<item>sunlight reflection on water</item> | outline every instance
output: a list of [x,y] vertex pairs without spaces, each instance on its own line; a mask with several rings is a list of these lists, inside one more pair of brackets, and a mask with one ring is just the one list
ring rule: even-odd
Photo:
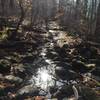
[[54,82],[53,77],[54,76],[50,75],[51,70],[50,70],[47,68],[45,67],[41,67],[43,68],[39,68],[37,72],[37,76],[35,77],[33,76],[31,80],[31,81],[34,80],[35,81],[35,85],[38,87],[39,87],[44,90],[48,90],[49,87],[54,85],[55,81]]

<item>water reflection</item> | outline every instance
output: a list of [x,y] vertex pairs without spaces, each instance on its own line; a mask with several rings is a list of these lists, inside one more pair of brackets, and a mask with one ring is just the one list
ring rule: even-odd
[[[50,73],[52,72],[52,69],[48,69],[47,67],[43,67],[38,69],[36,77],[33,76],[31,80],[31,81],[34,80],[35,81],[35,85],[38,87],[39,87],[44,90],[48,90],[50,86],[53,86],[55,82],[53,79],[53,77]],[[50,66],[49,65],[49,67],[50,67]]]

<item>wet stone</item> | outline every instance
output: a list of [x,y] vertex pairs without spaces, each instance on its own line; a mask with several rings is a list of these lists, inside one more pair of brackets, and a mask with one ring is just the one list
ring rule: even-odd
[[63,80],[69,80],[67,81],[74,80],[80,76],[75,72],[71,70],[66,69],[68,70],[64,69],[66,68],[60,67],[56,67],[55,72],[57,76]]
[[79,92],[83,99],[86,100],[100,100],[100,97],[97,96],[96,92],[92,89],[88,87],[84,86],[81,86],[81,91]]
[[60,61],[62,62],[59,61],[57,62],[56,63],[57,66],[65,68],[67,70],[71,69],[72,67],[70,63],[64,62]]
[[10,72],[11,70],[11,74],[19,77],[23,79],[25,79],[27,70],[26,71],[25,65],[21,64],[20,64],[14,63],[16,64],[12,64],[11,68]]
[[39,89],[36,87],[32,85],[28,85],[26,86],[25,86],[17,91],[16,98],[24,98],[28,96],[38,96],[39,94]]
[[35,57],[36,56],[27,56],[23,58],[22,62],[25,63],[25,62],[32,63],[34,61]]
[[62,100],[63,98],[72,96],[74,93],[71,85],[67,86],[64,86],[62,87],[58,90],[56,90],[58,91],[54,93],[53,97],[55,97],[59,100]]
[[6,74],[10,72],[10,65],[9,67],[10,63],[10,62],[6,60],[1,60],[0,63],[0,73],[4,74],[5,72]]
[[96,68],[94,68],[96,69],[92,71],[92,74],[96,76],[100,76],[100,68],[98,67]]
[[6,75],[5,77],[6,81],[8,81],[12,83],[18,84],[23,82],[23,79],[20,78],[12,75]]
[[88,72],[88,71],[93,69],[95,66],[95,64],[86,64],[83,62],[79,60],[73,60],[72,63],[72,69],[76,71],[77,72],[84,73]]

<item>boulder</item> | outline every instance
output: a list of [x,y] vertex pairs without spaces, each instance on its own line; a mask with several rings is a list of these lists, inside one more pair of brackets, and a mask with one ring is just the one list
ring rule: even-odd
[[10,65],[10,61],[9,63],[7,60],[2,59],[0,62],[0,73],[5,74],[6,74],[10,72],[10,67],[11,69]]
[[91,70],[97,66],[94,64],[86,64],[83,62],[79,60],[73,60],[72,63],[72,69],[77,72],[84,73],[85,73]]
[[24,98],[28,96],[38,96],[39,94],[39,89],[36,87],[32,85],[28,85],[23,87],[17,91],[16,96],[17,100]]
[[57,77],[63,80],[68,80],[66,81],[75,80],[77,78],[79,78],[79,75],[75,72],[71,70],[66,69],[62,67],[56,67],[55,72]]
[[85,86],[81,86],[81,89],[80,93],[82,100],[100,100],[100,98],[93,89],[90,88]]
[[69,86],[64,86],[60,88],[57,92],[54,93],[53,97],[57,98],[57,100],[63,100],[63,98],[72,96],[74,93],[71,85],[67,85]]
[[7,79],[5,80],[8,81],[12,83],[19,84],[23,82],[23,79],[20,78],[12,75],[7,75],[3,78]]
[[54,48],[57,53],[62,57],[65,57],[67,55],[66,50],[64,47],[55,46]]
[[[92,71],[92,75],[95,76],[96,80],[99,80],[100,82],[100,68],[98,67],[96,68],[94,68],[96,69]],[[97,78],[96,79],[96,77],[97,77]]]
[[24,65],[23,64],[19,64],[15,63],[16,64],[12,64],[11,70],[11,74],[12,74],[19,77],[23,79],[26,77],[26,70]]

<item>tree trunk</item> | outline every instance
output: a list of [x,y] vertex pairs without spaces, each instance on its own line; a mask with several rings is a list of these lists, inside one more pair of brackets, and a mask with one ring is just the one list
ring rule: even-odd
[[24,9],[22,5],[22,1],[20,0],[19,1],[19,6],[21,11],[21,15],[18,23],[16,29],[16,34],[17,32],[18,31],[20,26],[24,19],[25,14]]
[[21,13],[20,18],[15,30],[13,31],[10,37],[10,39],[16,39],[17,34],[20,26],[22,23],[24,19],[25,14],[24,9],[22,4],[22,0],[19,0],[19,7],[21,11]]
[[97,19],[96,26],[95,34],[96,36],[100,36],[100,3],[99,3],[97,15]]
[[2,12],[2,16],[4,16],[5,10],[5,3],[6,1],[5,0],[1,0],[1,6]]

